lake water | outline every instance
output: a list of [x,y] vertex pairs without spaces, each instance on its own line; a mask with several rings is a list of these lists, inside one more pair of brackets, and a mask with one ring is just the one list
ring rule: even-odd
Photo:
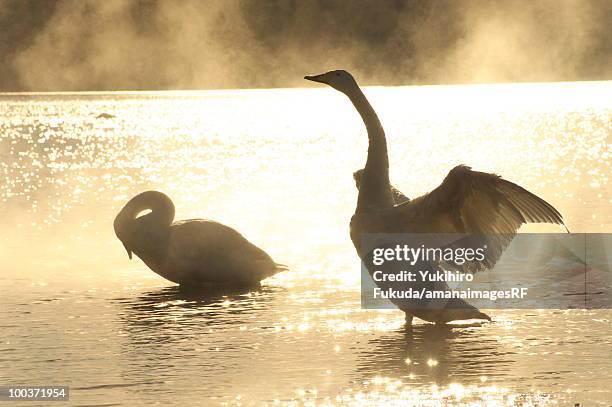
[[[70,385],[70,406],[149,405],[385,405],[402,398],[396,405],[452,406],[479,405],[489,406],[612,405],[612,310],[492,310],[493,324],[440,328],[418,322],[412,331],[403,330],[403,312],[360,309],[360,266],[348,235],[348,224],[357,200],[351,173],[364,165],[367,142],[364,127],[344,96],[329,89],[194,92],[0,95],[0,291],[0,384]],[[392,182],[410,197],[433,189],[453,166],[464,162],[476,169],[498,173],[540,195],[560,210],[573,232],[612,232],[612,210],[610,145],[612,140],[612,82],[586,83],[375,88],[365,89],[388,131]],[[112,229],[112,218],[129,198],[146,189],[162,190],[174,200],[178,219],[205,217],[233,226],[291,270],[267,280],[259,292],[217,299],[187,296],[147,269],[138,258],[130,261]],[[561,231],[556,225],[526,230]],[[96,118],[104,111],[114,118]]]

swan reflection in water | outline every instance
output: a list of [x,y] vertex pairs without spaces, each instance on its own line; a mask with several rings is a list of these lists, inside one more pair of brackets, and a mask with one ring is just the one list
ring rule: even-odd
[[203,293],[199,291],[183,289],[179,286],[162,288],[158,290],[144,293],[135,298],[119,298],[114,301],[123,307],[119,317],[125,325],[125,331],[135,342],[167,343],[193,340],[196,344],[203,335],[207,335],[216,327],[224,327],[244,324],[258,318],[258,313],[263,310],[269,309],[282,288],[265,286],[255,291],[247,289],[242,290],[209,292]]
[[[270,316],[264,311],[279,306],[274,304],[283,288],[265,286],[256,291],[219,294],[205,294],[185,290],[175,286],[142,293],[138,296],[118,298],[112,301],[119,310],[117,332],[120,339],[116,348],[109,346],[109,352],[115,352],[114,359],[118,365],[120,381],[131,384],[136,376],[141,381],[163,381],[167,387],[154,387],[154,392],[167,391],[176,397],[177,386],[194,389],[190,392],[205,401],[206,405],[219,403],[209,398],[227,393],[227,384],[241,377],[236,373],[244,370],[266,345],[261,333],[269,331],[264,322]],[[255,325],[259,328],[253,331],[249,329]]]
[[475,323],[458,325],[433,325],[429,324],[417,325],[411,328],[401,328],[368,341],[367,352],[361,352],[357,359],[357,371],[364,380],[370,379],[374,376],[380,376],[400,378],[405,382],[423,383],[428,381],[438,385],[446,385],[454,382],[479,384],[485,378],[501,377],[514,361],[510,355],[515,353],[491,337],[483,338],[480,329],[474,329],[482,324]]

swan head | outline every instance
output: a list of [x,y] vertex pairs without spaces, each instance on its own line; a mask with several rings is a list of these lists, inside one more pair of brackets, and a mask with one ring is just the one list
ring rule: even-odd
[[169,197],[162,193],[157,191],[146,191],[135,196],[123,207],[116,217],[113,224],[115,233],[124,246],[130,259],[135,249],[142,248],[152,244],[164,234],[174,219],[175,209],[173,204]]
[[315,82],[326,84],[337,90],[346,94],[358,86],[356,81],[350,73],[344,70],[334,70],[322,74],[310,76],[308,75],[304,77],[304,79]]

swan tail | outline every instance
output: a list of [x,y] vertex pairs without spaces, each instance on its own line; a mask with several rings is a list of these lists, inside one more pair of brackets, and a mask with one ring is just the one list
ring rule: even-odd
[[289,269],[286,265],[274,262],[265,261],[259,263],[258,268],[259,270],[258,275],[259,275],[258,279],[261,280],[271,277],[278,273],[285,271]]
[[479,319],[486,320],[490,322],[492,321],[490,316],[485,313],[478,311],[475,316],[475,319]]
[[286,265],[274,262],[273,263],[270,272],[268,273],[268,277],[269,277],[281,272],[286,271],[289,269]]
[[464,320],[477,319],[491,321],[490,316],[482,312],[475,308],[464,308],[462,309],[457,309],[447,310],[443,318],[443,322],[447,322],[459,320]]
[[436,323],[437,324],[445,324],[452,321],[479,320],[485,320],[491,322],[491,317],[465,301],[457,299],[453,299],[443,308],[428,308],[414,307],[414,303],[412,307],[403,307],[396,303],[400,309],[406,313],[407,322],[413,315],[423,320]]
[[436,323],[445,323],[453,321],[463,321],[471,319],[480,319],[485,320],[491,322],[491,317],[475,308],[456,308],[448,309],[448,308],[443,310],[435,320]]

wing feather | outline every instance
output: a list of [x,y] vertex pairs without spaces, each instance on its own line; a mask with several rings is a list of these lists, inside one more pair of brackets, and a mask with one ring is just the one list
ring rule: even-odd
[[423,196],[395,207],[395,213],[405,224],[405,230],[410,231],[411,222],[420,217],[426,219],[443,216],[454,217],[462,228],[449,228],[445,230],[436,229],[428,232],[435,233],[462,233],[483,235],[487,246],[487,258],[483,261],[466,264],[464,271],[477,271],[491,267],[495,264],[523,223],[550,223],[564,225],[562,216],[552,205],[525,189],[494,174],[474,171],[468,166],[460,165],[451,170],[440,186]]

